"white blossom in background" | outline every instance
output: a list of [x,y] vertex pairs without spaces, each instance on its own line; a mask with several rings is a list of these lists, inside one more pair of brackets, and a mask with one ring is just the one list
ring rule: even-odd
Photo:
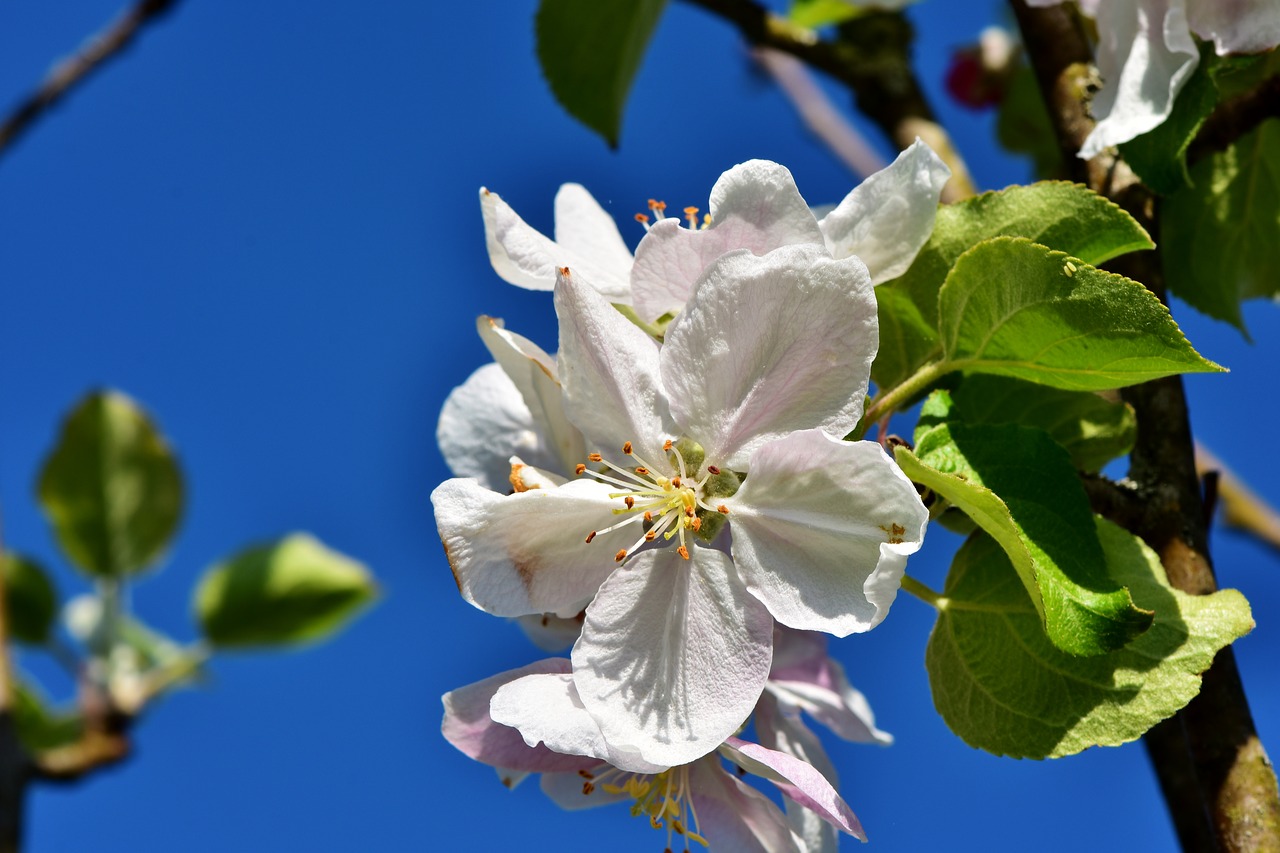
[[[907,556],[919,548],[927,516],[913,486],[876,443],[841,441],[860,417],[877,340],[875,299],[867,269],[857,258],[833,260],[823,246],[786,246],[760,258],[742,250],[713,261],[660,345],[627,320],[578,274],[561,274],[554,293],[561,334],[558,368],[567,415],[592,447],[602,450],[567,483],[502,496],[470,479],[449,480],[432,493],[438,527],[463,598],[489,612],[507,617],[546,612],[572,617],[588,599],[582,633],[572,652],[575,682],[585,708],[625,769],[683,765],[708,753],[734,734],[756,704],[770,669],[774,619],[788,626],[843,635],[878,625],[894,599]],[[727,519],[729,532],[714,536]]]
[[[1280,44],[1280,4],[1273,0],[1080,0],[1081,11],[1096,20],[1099,36],[1097,62],[1104,85],[1092,101],[1092,112],[1098,123],[1079,151],[1080,158],[1091,158],[1107,147],[1125,143],[1159,126],[1170,116],[1176,98],[1198,64],[1200,54],[1192,34],[1213,42],[1217,55],[1263,52]],[[1063,0],[1027,0],[1030,6],[1050,6]]]
[[[495,767],[504,783],[511,787],[530,774],[541,773],[541,789],[560,806],[572,810],[616,803],[630,803],[633,816],[646,818],[654,829],[666,832],[668,849],[675,849],[672,836],[720,850],[778,853],[820,853],[792,830],[787,818],[773,802],[725,768],[723,759],[776,785],[789,809],[802,810],[831,829],[867,840],[856,817],[826,778],[800,758],[734,737],[728,738],[716,751],[682,766],[624,770],[610,764],[608,744],[576,695],[570,660],[549,659],[494,676],[444,695],[443,735],[467,756]],[[533,701],[542,713],[535,733],[524,735],[501,723],[515,705]]]
[[634,262],[612,218],[577,184],[563,184],[555,201],[555,240],[549,239],[523,221],[496,193],[481,190],[481,201],[491,262],[502,279],[528,289],[553,290],[557,268],[569,267],[613,303],[632,305],[646,322],[681,310],[694,283],[713,261],[729,251],[747,249],[759,256],[786,245],[825,246],[835,259],[856,255],[867,265],[876,284],[903,274],[931,233],[941,190],[950,176],[949,168],[919,139],[886,168],[870,176],[820,220],[815,217],[786,168],[770,161],[752,160],[729,169],[713,186],[708,214],[699,220],[697,208],[685,208],[685,218],[665,215],[665,204],[651,200],[650,209],[657,221],[640,214],[648,230],[637,248]]

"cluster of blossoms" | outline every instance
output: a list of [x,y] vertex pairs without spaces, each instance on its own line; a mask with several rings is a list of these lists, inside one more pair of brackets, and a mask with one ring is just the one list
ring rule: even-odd
[[[866,702],[827,653],[826,638],[870,630],[884,618],[895,597],[908,556],[920,547],[928,515],[914,488],[878,443],[845,441],[862,414],[878,333],[874,285],[902,274],[928,237],[947,168],[919,141],[819,219],[804,201],[785,167],[761,160],[725,172],[712,190],[709,217],[687,208],[687,226],[654,201],[634,257],[610,217],[580,185],[565,185],[557,196],[554,241],[531,228],[495,193],[480,191],[489,251],[496,272],[514,285],[552,291],[561,334],[555,357],[486,316],[477,329],[495,358],[449,396],[437,435],[455,475],[432,494],[438,528],[462,597],[487,613],[516,618],[546,650],[572,645],[572,653],[492,677],[445,695],[444,735],[468,756],[496,767],[508,785],[540,772],[545,793],[569,809],[624,799],[671,837],[731,850],[834,850],[837,830],[865,839],[856,817],[835,791],[836,773],[802,712],[849,740],[887,743]],[[787,811],[725,769],[724,759],[778,787]],[[759,743],[740,738],[751,721]]]

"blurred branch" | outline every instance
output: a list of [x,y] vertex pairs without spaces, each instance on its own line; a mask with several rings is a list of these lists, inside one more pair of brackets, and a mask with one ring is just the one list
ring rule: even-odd
[[948,164],[953,174],[942,194],[943,202],[951,202],[973,195],[975,191],[968,169],[945,130],[937,122],[910,65],[911,27],[899,12],[869,12],[840,26],[838,40],[824,40],[776,15],[754,0],[685,0],[733,24],[751,45],[787,53],[845,85],[855,95],[858,108],[881,128],[899,150],[906,148],[919,136]]
[[793,56],[771,48],[758,48],[753,51],[754,58],[768,71],[784,94],[789,98],[809,130],[859,178],[865,178],[887,165],[846,117],[841,113],[817,84],[803,63]]
[[85,79],[95,70],[126,47],[144,26],[172,8],[178,0],[139,0],[139,2],[87,42],[79,52],[55,65],[43,82],[0,125],[0,153],[5,149],[70,90]]
[[1216,472],[1218,478],[1217,489],[1218,501],[1222,509],[1222,521],[1227,526],[1241,531],[1280,551],[1280,514],[1234,474],[1234,472],[1198,442],[1195,447],[1195,460],[1197,470],[1203,477]]
[[[1274,772],[1258,737],[1230,647],[1221,651],[1203,678],[1200,695],[1144,739],[1184,849],[1238,851],[1280,850],[1280,797]],[[1148,543],[1159,554],[1172,586],[1190,594],[1207,594],[1218,589],[1207,547],[1207,528],[1184,389],[1180,376],[1174,376],[1122,389],[1122,396],[1134,409],[1139,424],[1127,489],[1130,501],[1112,492],[1117,520]],[[1107,151],[1087,162],[1074,156],[1093,126],[1086,103],[1092,73],[1090,48],[1074,11],[1062,6],[1030,8],[1024,0],[1010,0],[1066,161],[1075,177],[1122,206],[1152,233],[1157,233],[1158,202],[1134,177],[1124,162]],[[1107,266],[1141,283],[1165,300],[1160,253],[1140,252],[1123,256]]]
[[[20,849],[26,785],[28,780],[29,758],[19,737],[14,712],[14,679],[11,658],[9,654],[4,570],[0,566],[0,853],[16,853]],[[0,530],[0,562],[4,559],[3,535]]]
[[1187,157],[1188,163],[1194,163],[1211,153],[1224,150],[1242,136],[1255,128],[1266,119],[1280,117],[1280,74],[1267,79],[1254,89],[1219,104],[1200,129],[1188,150]]

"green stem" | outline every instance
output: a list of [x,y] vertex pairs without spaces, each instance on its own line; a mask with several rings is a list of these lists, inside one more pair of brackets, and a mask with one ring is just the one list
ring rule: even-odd
[[922,600],[939,611],[943,610],[947,607],[949,599],[941,594],[936,592],[918,580],[908,574],[904,574],[901,580],[902,589]]
[[900,384],[878,395],[867,409],[861,423],[866,424],[877,422],[893,413],[944,375],[955,369],[956,365],[944,359],[923,366]]
[[642,320],[632,307],[628,305],[617,303],[613,303],[616,310],[638,327],[654,338],[661,340],[664,335],[664,330],[656,325]]

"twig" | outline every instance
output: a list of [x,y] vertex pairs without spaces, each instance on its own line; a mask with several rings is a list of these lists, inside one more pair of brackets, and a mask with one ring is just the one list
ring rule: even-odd
[[912,69],[909,54],[912,31],[900,13],[871,11],[839,27],[840,39],[833,41],[823,40],[777,16],[755,0],[685,0],[733,24],[752,46],[770,48],[792,55],[843,84],[855,94],[858,108],[880,127],[898,149],[905,149],[918,137],[924,140],[952,170],[952,176],[941,196],[946,203],[974,195],[975,189],[967,168],[946,131],[937,122]]
[[14,696],[15,682],[8,646],[8,631],[5,600],[5,578],[2,563],[5,559],[3,537],[0,533],[0,853],[17,853],[21,844],[25,794],[30,768],[29,757],[19,737],[14,712]]
[[836,107],[817,84],[803,63],[793,56],[771,48],[758,48],[753,51],[754,58],[768,71],[784,94],[788,97],[806,125],[857,177],[864,178],[887,165],[858,131]]
[[122,51],[133,39],[141,28],[173,7],[178,0],[142,0],[88,41],[78,53],[58,63],[35,91],[28,96],[0,126],[0,153],[4,150],[73,87],[81,82],[106,61]]
[[1188,150],[1187,157],[1188,163],[1194,163],[1211,153],[1224,150],[1242,136],[1255,128],[1266,119],[1280,117],[1280,76],[1272,76],[1253,90],[1219,104],[1201,128]]
[[1234,472],[1203,446],[1197,443],[1195,450],[1196,469],[1203,477],[1215,472],[1218,476],[1217,492],[1222,511],[1222,521],[1228,527],[1241,531],[1280,552],[1280,514],[1238,477]]
[[[1258,737],[1230,647],[1221,651],[1203,678],[1201,693],[1176,716],[1178,726],[1166,725],[1145,741],[1185,850],[1280,851],[1280,797],[1274,772]],[[1139,500],[1127,507],[1126,527],[1143,538],[1160,556],[1172,585],[1185,592],[1204,595],[1218,589],[1207,549],[1207,532],[1184,390],[1180,377],[1175,376],[1123,389],[1121,397],[1134,408],[1139,426],[1129,476]],[[1073,14],[1061,7],[1029,8],[1023,0],[1011,0],[1030,58],[1064,152],[1072,151],[1066,162],[1095,190],[1117,202],[1153,233],[1157,233],[1157,202],[1132,176],[1122,162],[1105,153],[1084,164],[1073,156],[1092,128],[1078,81],[1092,75],[1080,66],[1090,54],[1088,45]],[[1143,251],[1118,258],[1109,267],[1143,283],[1164,301],[1161,255]]]

